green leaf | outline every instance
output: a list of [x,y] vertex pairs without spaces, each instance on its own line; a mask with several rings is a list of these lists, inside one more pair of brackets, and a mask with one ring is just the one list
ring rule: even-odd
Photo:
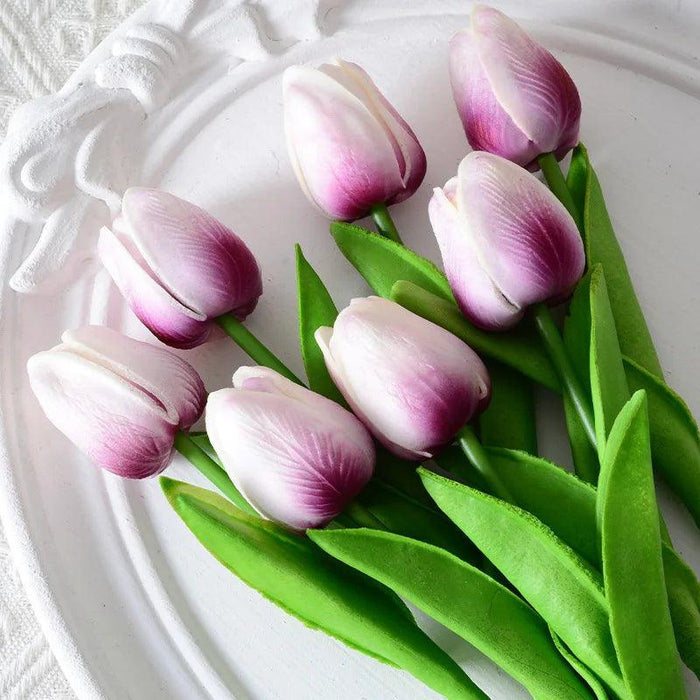
[[[598,178],[588,159],[586,149],[579,144],[574,157],[576,174],[571,176],[576,188],[580,187],[583,162],[587,165],[586,183],[583,213],[587,262],[590,268],[600,263],[605,271],[612,310],[622,353],[659,378],[664,377],[654,345],[632,283],[624,257],[614,232]],[[575,198],[581,196],[576,191]]]
[[308,535],[328,553],[388,586],[432,617],[474,645],[528,689],[534,697],[560,698],[564,700],[592,697],[587,689],[562,659],[552,641],[545,623],[532,609],[517,596],[482,572],[441,549],[418,541],[385,532],[361,529],[312,531]]
[[[487,450],[493,467],[509,490],[516,495],[519,505],[543,522],[566,544],[596,568],[601,569],[596,522],[596,489],[557,466],[543,459],[513,451],[493,448]],[[663,543],[665,579],[676,642],[683,661],[700,678],[700,584],[692,571],[670,546]]]
[[274,523],[241,513],[225,500],[214,493],[161,476],[161,485],[172,507],[204,546],[225,566],[247,584],[261,593],[268,599],[312,628],[318,629],[381,661],[407,670],[439,693],[449,697],[482,699],[486,697],[463,672],[456,663],[418,628],[404,604],[388,589],[362,574],[339,563],[325,554],[308,539],[288,532]]
[[595,489],[580,479],[545,459],[514,450],[494,448],[486,448],[491,465],[516,500],[519,506],[533,515],[553,531],[555,535],[593,566],[598,568],[599,558],[595,519]]
[[453,300],[452,292],[445,276],[433,263],[400,244],[353,224],[337,221],[330,224],[331,231],[337,245],[345,257],[358,271],[377,294],[386,298],[390,297],[392,287],[397,280],[407,280],[447,300]]
[[630,396],[615,325],[602,266],[597,265],[591,270],[590,291],[590,308],[591,326],[590,349],[590,384],[595,418],[596,438],[599,457],[602,460],[608,435],[619,413],[628,400]]
[[675,551],[666,544],[662,544],[663,558],[666,587],[677,647],[683,661],[690,670],[700,679],[700,585],[694,573]]
[[570,648],[575,655],[601,678],[617,695],[626,695],[609,628],[608,611],[600,575],[538,519],[520,508],[422,469],[420,473],[427,489],[438,505],[506,577]]
[[597,501],[597,517],[600,534],[605,591],[610,611],[610,626],[622,673],[634,698],[686,698],[678,651],[675,641],[665,584],[659,518],[654,489],[649,438],[647,406],[645,392],[636,392],[620,413],[611,431],[601,468]]
[[391,298],[409,310],[448,330],[471,346],[476,351],[517,370],[537,382],[556,391],[561,391],[559,381],[552,365],[542,345],[536,330],[526,319],[511,331],[500,333],[490,333],[477,328],[468,322],[455,304],[439,297],[409,281],[401,280],[396,283],[391,291]]
[[585,208],[585,200],[589,166],[587,152],[583,144],[579,144],[572,152],[569,169],[567,175],[567,186],[571,194],[578,211],[582,214]]
[[489,406],[479,418],[479,430],[481,442],[485,445],[523,450],[532,454],[537,454],[537,440],[534,392],[532,382],[521,374],[497,361],[487,359],[486,364],[491,380],[491,398]]
[[363,490],[359,497],[361,504],[391,532],[413,538],[439,547],[476,566],[480,565],[484,559],[481,553],[443,513],[434,507],[428,507],[402,494],[391,486],[375,478]]
[[623,358],[630,391],[643,389],[647,392],[650,428],[652,457],[655,469],[662,474],[664,478],[679,497],[683,500],[698,526],[700,526],[700,438],[697,424],[684,401],[664,383],[629,358]]
[[608,694],[604,686],[598,677],[573,654],[555,632],[550,627],[550,632],[555,645],[559,652],[585,681],[587,682],[597,700],[609,700]]
[[315,391],[345,406],[345,401],[328,373],[322,353],[313,335],[319,326],[332,326],[338,314],[337,309],[323,282],[304,256],[301,248],[297,243],[295,247],[296,255],[296,268],[300,347],[310,388]]
[[[579,282],[573,295],[563,327],[563,341],[574,369],[583,387],[590,389],[590,352],[591,330],[590,296],[591,290],[591,275],[587,274]],[[567,430],[576,472],[585,481],[595,484],[599,473],[599,462],[597,453],[590,443],[576,410],[567,395],[563,398]]]

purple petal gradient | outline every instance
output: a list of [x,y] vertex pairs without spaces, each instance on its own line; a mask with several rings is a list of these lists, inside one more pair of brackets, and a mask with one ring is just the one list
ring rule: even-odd
[[111,371],[145,392],[163,407],[168,421],[182,430],[189,429],[201,416],[205,408],[207,393],[200,375],[189,363],[169,351],[151,344],[135,340],[103,326],[86,326],[64,332],[62,340],[65,349],[83,357]]
[[266,368],[240,368],[233,377],[235,388],[216,391],[209,396],[206,413],[206,425],[211,442],[234,483],[250,503],[265,517],[297,530],[323,526],[339,514],[372,477],[375,455],[372,440],[360,422],[350,413],[335,403],[297,385]]
[[454,36],[450,44],[450,76],[454,99],[469,143],[473,149],[488,151],[510,159],[522,165],[527,165],[540,154],[539,148],[522,132],[505,111],[496,98],[477,52],[477,47],[470,31],[462,31]]
[[295,66],[288,68],[284,76],[285,127],[291,161],[301,186],[308,198],[326,215],[335,219],[352,220],[366,215],[373,204],[399,202],[411,195],[423,179],[426,167],[425,155],[413,132],[359,66],[339,60],[336,65],[326,64],[317,69]]
[[352,408],[378,440],[397,456],[417,460],[432,456],[451,441],[458,430],[485,406],[490,392],[489,375],[480,359],[467,345],[450,333],[410,312],[393,302],[376,297],[355,300],[340,313],[333,328],[319,328],[315,335],[332,377]]
[[483,268],[466,218],[457,210],[456,199],[457,178],[452,178],[445,186],[443,190],[436,188],[429,204],[429,218],[439,246],[446,275],[458,303],[464,314],[477,325],[488,328],[503,328],[512,326],[523,316],[523,310],[508,301]]
[[260,271],[253,254],[239,237],[204,210],[167,192],[144,188],[129,188],[123,196],[122,207],[125,228],[153,275],[166,290],[183,305],[199,314],[211,318],[232,311],[241,321],[254,308],[262,291],[262,281]]
[[570,214],[549,189],[534,176],[510,161],[484,152],[473,152],[462,161],[458,169],[457,206],[466,221],[465,235],[477,251],[482,268],[509,302],[520,309],[541,301],[558,301],[567,297],[583,273],[585,260],[583,244],[576,225]]
[[469,141],[473,148],[498,154],[528,168],[537,168],[536,157],[542,153],[553,152],[560,158],[577,143],[581,109],[580,97],[573,81],[561,64],[543,47],[531,39],[515,22],[499,11],[485,6],[476,6],[472,12],[471,32],[459,32],[452,40],[450,67],[455,100]]
[[[374,114],[379,124],[383,126],[392,144],[400,169],[404,187],[386,203],[392,204],[401,202],[410,197],[422,183],[427,169],[426,156],[414,132],[393,106],[379,90],[366,71],[354,63],[336,59],[341,70],[348,78],[344,84],[348,85],[352,84],[367,106]],[[323,70],[333,66],[324,65],[318,70]]]
[[98,252],[102,262],[133,312],[150,331],[163,342],[171,346],[186,349],[199,345],[207,340],[211,332],[211,326],[204,315],[195,312],[182,304],[159,284],[133,247],[127,248],[129,241],[125,237],[120,238],[104,226],[101,231],[98,243]]
[[[32,356],[27,365],[31,386],[48,419],[94,461],[102,467],[120,476],[135,479],[151,476],[163,470],[170,461],[175,433],[195,419],[201,410],[204,389],[194,376],[194,370],[183,367],[164,350],[152,353],[146,345],[115,333],[88,328],[65,334],[64,344]],[[183,379],[187,385],[180,391],[173,388],[159,395],[150,392],[150,388],[162,379],[166,366],[178,369],[177,379]],[[139,354],[143,355],[127,373],[123,363]],[[102,354],[108,344],[111,354]],[[145,380],[145,387],[139,384],[139,380]]]

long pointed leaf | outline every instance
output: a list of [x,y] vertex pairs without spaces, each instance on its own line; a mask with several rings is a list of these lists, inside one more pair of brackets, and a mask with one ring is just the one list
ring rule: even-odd
[[599,567],[599,554],[596,542],[595,505],[595,489],[557,465],[538,457],[514,450],[486,448],[491,465],[515,499],[520,507],[532,514],[548,527],[564,542],[594,567]]
[[233,573],[268,599],[312,628],[316,628],[383,662],[405,669],[438,692],[450,698],[470,698],[482,700],[486,697],[450,657],[435,644],[417,627],[405,605],[387,588],[326,555],[308,539],[291,534],[273,523],[241,513],[224,499],[211,492],[163,477],[161,483],[170,504],[204,546]]
[[605,589],[610,611],[610,626],[622,673],[634,698],[667,699],[686,697],[665,585],[659,517],[655,496],[650,452],[646,395],[642,390],[633,396],[620,413],[612,429],[601,467],[597,504],[598,524],[600,532]]
[[528,689],[535,698],[559,698],[566,700],[592,697],[586,687],[562,659],[552,641],[545,623],[532,609],[517,596],[482,572],[441,549],[408,538],[374,530],[327,530],[310,532],[309,536],[328,553],[383,583],[478,648]]
[[338,314],[337,309],[323,282],[304,256],[301,247],[297,244],[295,248],[296,254],[296,266],[300,348],[310,386],[312,390],[344,405],[344,399],[332,380],[327,370],[322,353],[313,335],[319,326],[332,326]]
[[337,245],[345,257],[358,271],[377,294],[383,297],[389,298],[393,284],[399,280],[408,280],[446,300],[453,300],[452,292],[445,276],[433,263],[400,244],[353,224],[342,222],[332,222],[331,231]]
[[590,362],[591,391],[594,411],[598,452],[601,459],[604,453],[608,435],[618,415],[630,396],[615,325],[602,266],[596,264],[591,273],[590,297],[591,319]]
[[[591,268],[598,263],[602,264],[607,279],[611,305],[616,325],[622,353],[633,359],[637,363],[659,378],[663,376],[657,353],[632,283],[622,251],[615,235],[598,178],[589,161],[586,149],[580,144],[575,150],[574,158],[577,162],[576,168],[582,168],[584,160],[587,166],[585,196],[583,212],[587,263]],[[580,177],[573,178],[578,182]]]
[[672,548],[664,543],[663,548],[663,558],[665,578],[670,610],[673,622],[676,643],[683,662],[700,679],[700,585],[694,573]]
[[[518,503],[549,527],[555,535],[596,568],[602,569],[597,541],[596,510],[596,489],[578,478],[546,460],[515,451],[499,449],[488,449],[491,464],[510,491],[517,496]],[[700,679],[700,584],[690,568],[668,544],[663,543],[664,572],[676,643],[683,661]]]
[[686,505],[698,526],[700,526],[700,438],[697,424],[684,401],[664,383],[629,358],[623,358],[629,387],[633,391],[644,389],[647,393],[649,413],[652,455],[654,466]]
[[421,468],[420,472],[427,489],[438,505],[486,555],[565,642],[577,657],[590,668],[618,695],[625,696],[625,690],[610,633],[607,604],[599,574],[539,520],[524,510]]

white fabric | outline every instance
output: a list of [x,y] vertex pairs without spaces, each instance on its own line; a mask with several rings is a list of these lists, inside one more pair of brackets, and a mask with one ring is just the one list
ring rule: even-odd
[[[10,114],[23,102],[58,90],[83,59],[113,28],[142,4],[144,0],[0,0],[0,137],[4,136]],[[0,525],[0,697],[4,700],[67,700],[75,697],[58,666],[37,622],[14,568],[8,546]]]

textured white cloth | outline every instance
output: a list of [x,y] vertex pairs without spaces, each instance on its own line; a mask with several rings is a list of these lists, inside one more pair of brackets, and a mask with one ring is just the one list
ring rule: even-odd
[[[87,54],[120,22],[142,4],[144,0],[0,0],[0,138],[4,135],[9,117],[16,107],[26,101],[58,90]],[[54,658],[40,629],[14,568],[9,550],[0,525],[0,697],[4,700],[63,700],[75,697]]]

